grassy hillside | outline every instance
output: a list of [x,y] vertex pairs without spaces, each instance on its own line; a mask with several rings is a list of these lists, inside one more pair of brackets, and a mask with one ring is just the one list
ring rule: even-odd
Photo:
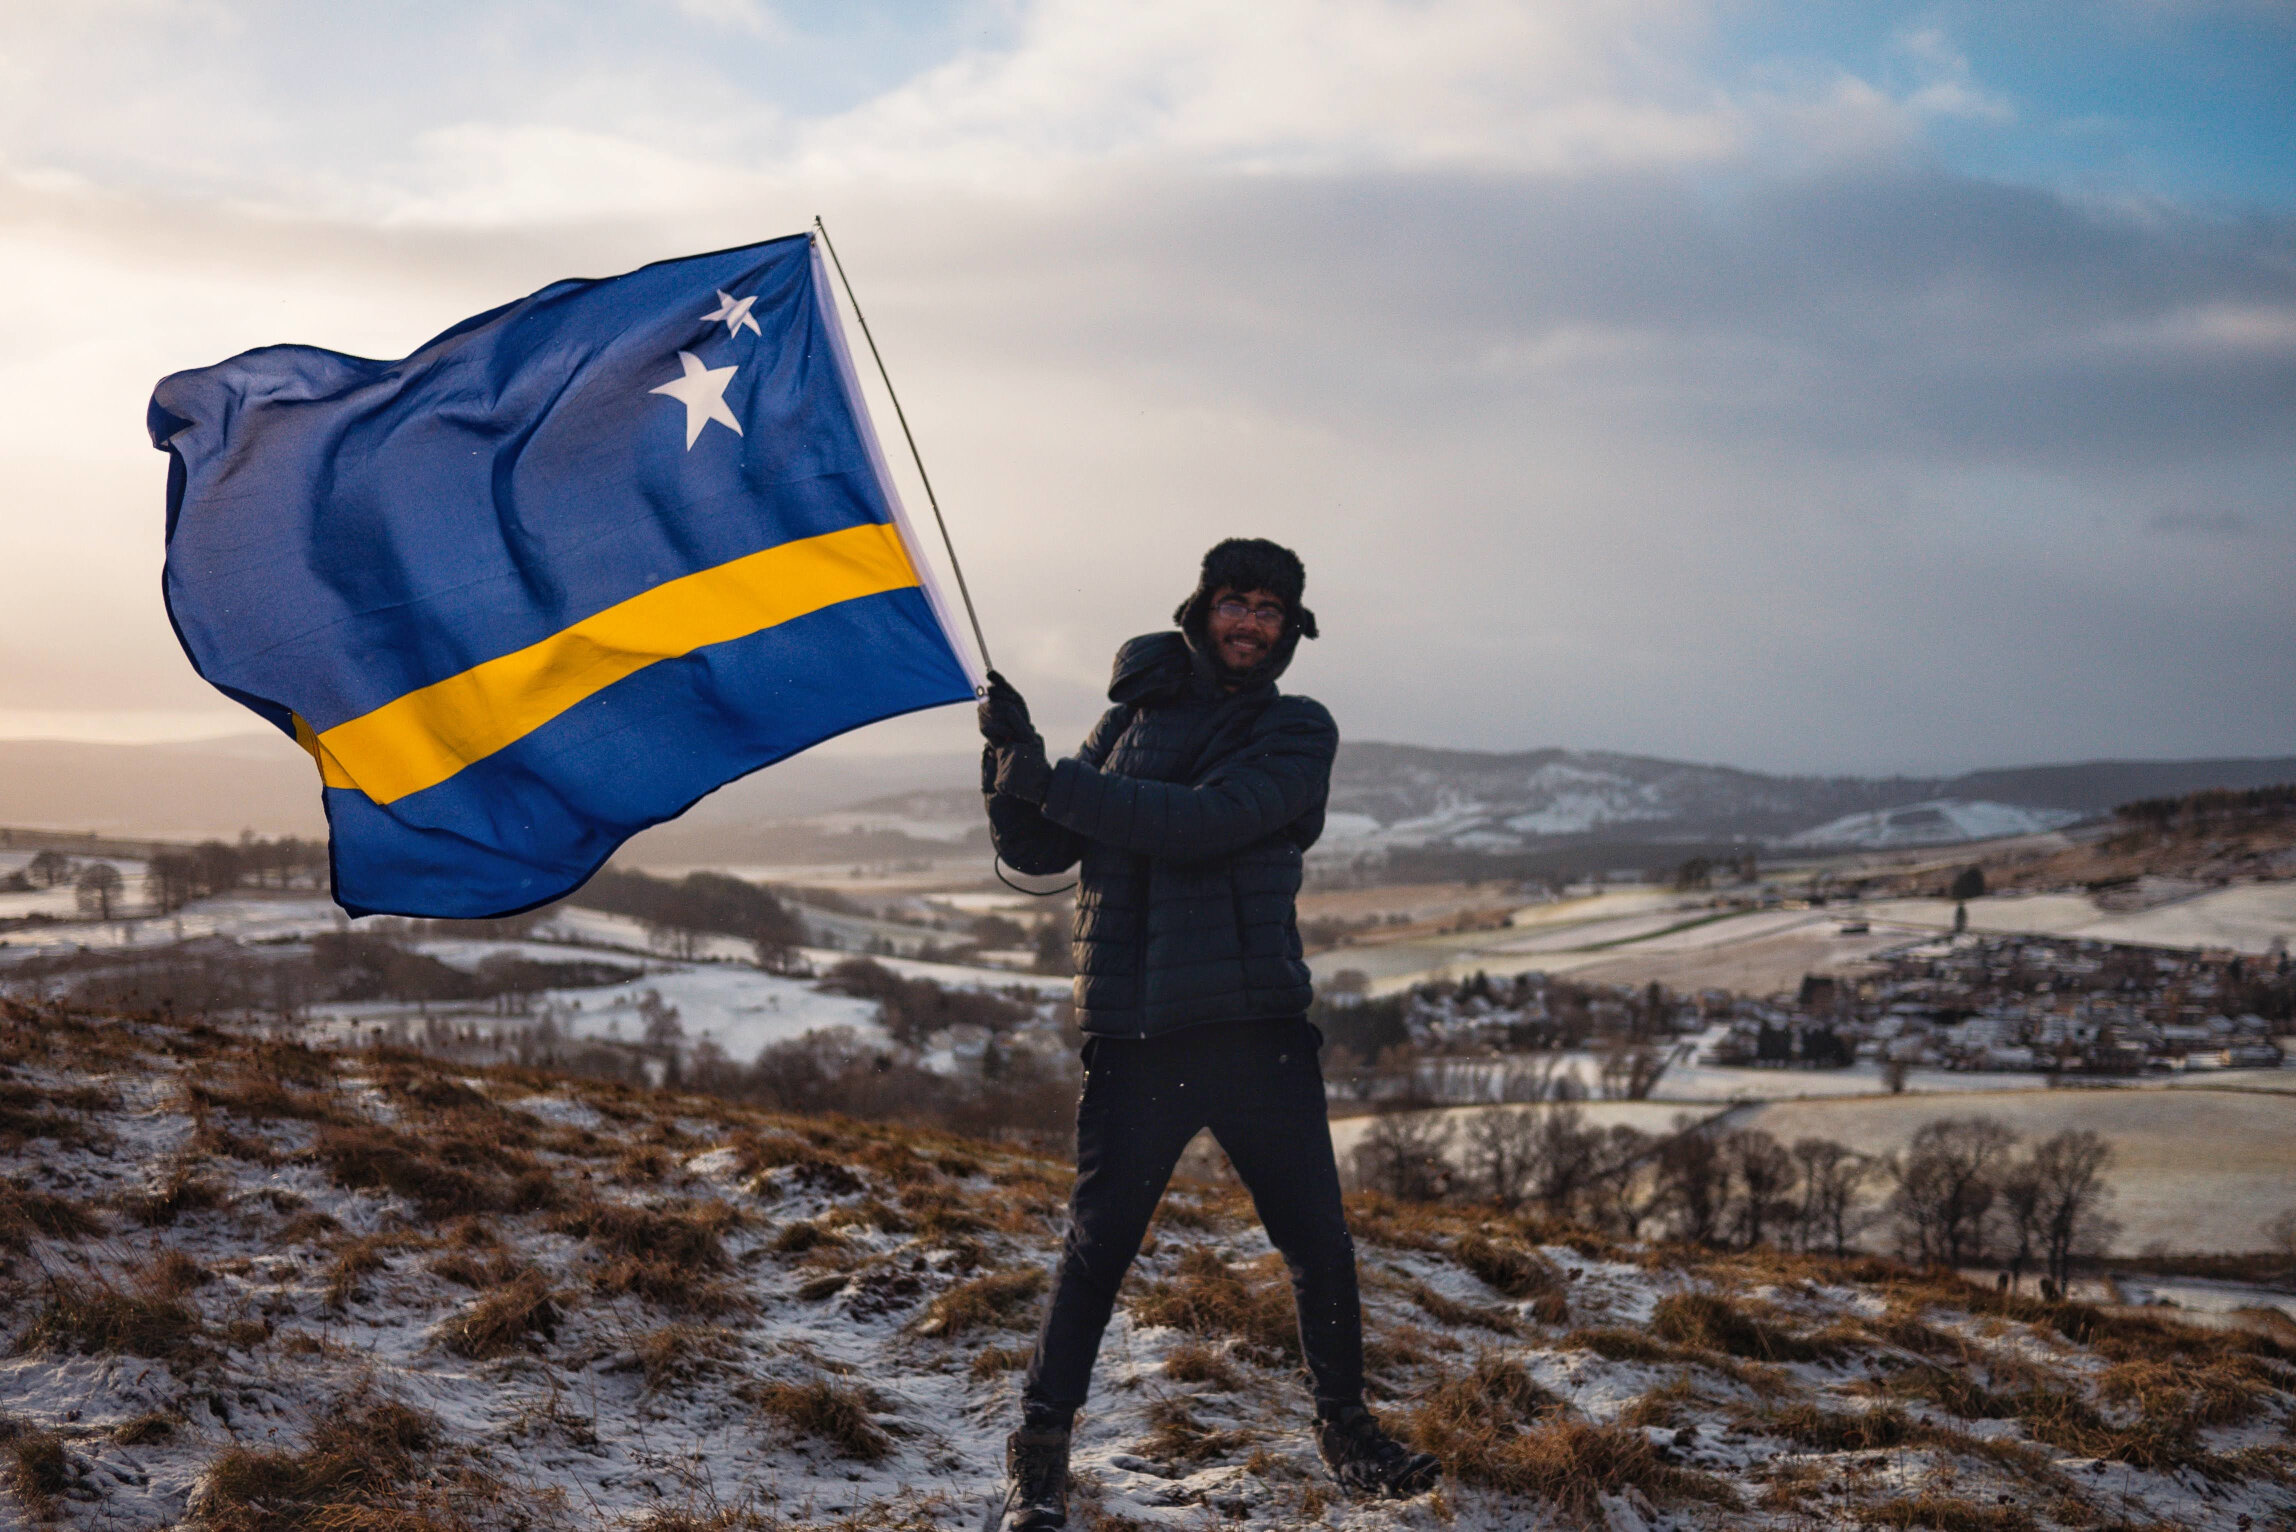
[[[775,1117],[722,1103],[507,1069],[467,1071],[407,1055],[319,1053],[160,1018],[123,1019],[13,1006],[0,1015],[0,1298],[9,1354],[0,1364],[1,1518],[94,1528],[329,1529],[578,1528],[952,1528],[978,1525],[1060,1224],[1065,1167],[989,1145],[893,1127]],[[1192,1185],[1171,1196],[1113,1327],[1078,1449],[1082,1529],[1218,1525],[1509,1528],[1581,1523],[1626,1527],[2245,1528],[2285,1524],[2296,1504],[2296,1355],[2263,1338],[2002,1295],[1892,1264],[1616,1245],[1531,1219],[1357,1202],[1376,1399],[1392,1426],[1444,1456],[1442,1490],[1398,1507],[1336,1498],[1306,1444],[1288,1285],[1237,1195]]]

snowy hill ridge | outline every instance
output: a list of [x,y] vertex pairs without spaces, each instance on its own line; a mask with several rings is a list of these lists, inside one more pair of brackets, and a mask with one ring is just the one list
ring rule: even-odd
[[[11,1004],[0,1016],[0,1238],[9,1355],[0,1364],[0,1518],[82,1528],[640,1529],[657,1532],[970,1528],[987,1499],[1059,1227],[1066,1168],[1022,1152],[902,1128],[776,1117],[721,1101],[507,1069],[462,1072],[407,1054],[330,1054],[159,1018],[123,1020]],[[1288,1287],[1238,1192],[1190,1184],[1171,1195],[1118,1312],[1079,1436],[1077,1526],[1087,1532],[1225,1524],[1381,1528],[1918,1526],[1992,1529],[2281,1526],[2296,1508],[2296,1353],[2262,1337],[2003,1295],[1887,1263],[1631,1245],[1515,1214],[1356,1200],[1375,1401],[1394,1427],[1443,1456],[1443,1488],[1399,1506],[1339,1499],[1307,1447]]]
[[2242,787],[2296,779],[2296,759],[2146,763],[2113,762],[1984,771],[1953,778],[1785,776],[1602,751],[1474,752],[1372,742],[1343,744],[1332,779],[1332,848],[1354,850],[1436,845],[1479,851],[1529,850],[1577,836],[1603,835],[1621,841],[1747,840],[1808,848],[1936,845],[2050,829],[2098,815],[2129,799],[2214,786]]

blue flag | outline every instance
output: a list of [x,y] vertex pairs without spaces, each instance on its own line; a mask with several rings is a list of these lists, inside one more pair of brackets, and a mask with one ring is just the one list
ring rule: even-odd
[[374,361],[308,347],[275,345],[160,381],[148,411],[153,443],[170,454],[164,592],[176,633],[200,675],[298,740],[316,759],[330,826],[335,899],[351,912],[482,918],[527,909],[575,889],[633,832],[672,817],[721,784],[869,721],[972,697],[974,674],[886,474],[813,241],[802,235],[593,280],[565,281],[453,327],[400,361]]

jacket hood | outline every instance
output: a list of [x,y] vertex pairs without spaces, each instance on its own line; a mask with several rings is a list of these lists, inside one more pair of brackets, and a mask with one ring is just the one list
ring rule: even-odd
[[[1169,702],[1185,694],[1193,683],[1215,696],[1235,677],[1223,677],[1215,660],[1192,632],[1166,630],[1129,639],[1117,651],[1108,696],[1113,703],[1135,705]],[[1297,627],[1289,627],[1271,650],[1268,659],[1241,678],[1244,690],[1273,685],[1289,666],[1301,636]]]

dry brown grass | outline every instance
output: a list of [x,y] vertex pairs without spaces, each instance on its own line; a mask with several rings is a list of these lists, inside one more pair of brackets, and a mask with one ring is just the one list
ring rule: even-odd
[[99,1218],[83,1203],[34,1189],[20,1179],[0,1179],[0,1249],[27,1251],[35,1237],[78,1239],[100,1232],[103,1226]]
[[929,1239],[941,1241],[986,1231],[993,1226],[993,1221],[976,1208],[968,1194],[961,1189],[940,1185],[910,1187],[901,1195],[900,1204],[916,1233]]
[[1806,1402],[1782,1406],[1748,1418],[1749,1422],[1766,1433],[1809,1449],[1827,1452],[1868,1452],[1897,1447],[1915,1439],[1917,1429],[1904,1413],[1890,1406],[1867,1411],[1834,1411]]
[[213,1275],[186,1252],[175,1248],[163,1248],[154,1254],[139,1276],[139,1285],[146,1294],[165,1299],[181,1298],[212,1281]]
[[2194,1428],[2225,1427],[2245,1424],[2261,1413],[2279,1381],[2258,1359],[2233,1354],[2205,1360],[2176,1363],[2159,1360],[2121,1362],[2108,1369],[2099,1380],[2098,1393],[2104,1401],[2134,1407],[2142,1417]]
[[1879,1388],[1887,1397],[1931,1403],[1962,1419],[2004,1419],[2015,1414],[2014,1402],[1981,1384],[1965,1368],[1950,1368],[1926,1363],[1904,1368],[1889,1375]]
[[189,1361],[201,1354],[204,1328],[197,1310],[176,1294],[154,1289],[124,1290],[93,1274],[82,1280],[60,1275],[49,1280],[46,1297],[20,1342],[24,1350],[77,1352],[94,1355],[125,1354],[167,1361]]
[[934,1299],[915,1328],[919,1334],[953,1337],[983,1325],[1004,1328],[1024,1327],[1047,1285],[1046,1273],[1039,1266],[990,1273],[957,1285]]
[[75,1108],[62,1091],[0,1078],[0,1150],[19,1151],[29,1140],[46,1139],[65,1146],[101,1144],[109,1137],[83,1114],[87,1108]]
[[1540,1498],[1575,1520],[1594,1522],[1603,1515],[1601,1498],[1633,1489],[1661,1504],[1693,1501],[1734,1508],[1739,1499],[1729,1485],[1710,1475],[1665,1464],[1642,1431],[1617,1425],[1598,1425],[1557,1414],[1500,1443],[1488,1456],[1460,1464],[1460,1478],[1502,1491]]
[[1629,1402],[1618,1418],[1620,1424],[1635,1427],[1656,1427],[1679,1428],[1687,1422],[1689,1408],[1697,1399],[1695,1387],[1687,1377],[1677,1377],[1646,1391]]
[[819,1376],[801,1383],[777,1382],[762,1384],[749,1392],[758,1409],[800,1435],[825,1443],[836,1455],[864,1462],[880,1461],[892,1452],[892,1439],[872,1420],[871,1399],[866,1393]]
[[1919,1496],[1898,1498],[1858,1510],[1856,1516],[1863,1525],[1900,1529],[1931,1529],[1935,1532],[2034,1532],[2038,1525],[2030,1513],[2018,1506],[1984,1505],[1962,1498],[1927,1491]]
[[1445,1250],[1458,1221],[1457,1215],[1437,1208],[1434,1204],[1404,1201],[1376,1192],[1359,1192],[1346,1197],[1348,1226],[1353,1234],[1361,1241],[1390,1248],[1435,1253]]
[[1509,1298],[1526,1299],[1561,1292],[1563,1276],[1546,1258],[1530,1250],[1496,1242],[1480,1232],[1469,1232],[1453,1242],[1450,1253],[1458,1263],[1492,1289]]
[[1151,1431],[1135,1444],[1142,1455],[1159,1462],[1196,1464],[1226,1457],[1252,1444],[1254,1437],[1249,1431],[1211,1426],[1197,1419],[1186,1400],[1174,1397],[1154,1401],[1146,1411]]
[[592,1276],[593,1285],[603,1293],[633,1296],[671,1309],[704,1314],[722,1313],[745,1306],[739,1291],[716,1276],[730,1266],[722,1236],[742,1223],[742,1214],[727,1202],[716,1200],[668,1202],[653,1206],[591,1201],[555,1219],[554,1228],[583,1237],[602,1257]]
[[1471,1482],[1494,1483],[1503,1472],[1499,1459],[1511,1443],[1542,1417],[1559,1410],[1562,1401],[1531,1378],[1519,1363],[1499,1355],[1484,1355],[1467,1372],[1444,1375],[1422,1393],[1407,1415],[1403,1431],[1411,1441],[1440,1457],[1450,1471]]
[[[331,1122],[339,1119],[342,1111],[334,1095],[322,1089],[298,1089],[249,1065],[223,1072],[196,1075],[186,1080],[181,1090],[187,1107],[196,1116],[215,1110],[252,1122],[289,1121]],[[324,1076],[299,1082],[308,1085],[326,1085],[330,1080]]]
[[387,1254],[422,1244],[420,1237],[402,1233],[376,1233],[354,1237],[336,1246],[329,1271],[326,1300],[330,1307],[340,1308],[361,1294],[360,1280],[387,1267]]
[[1008,1372],[1020,1370],[1028,1365],[1033,1355],[1033,1347],[1005,1347],[991,1346],[984,1348],[974,1356],[969,1368],[971,1378],[984,1381]]
[[113,1440],[125,1445],[137,1445],[163,1440],[173,1435],[179,1422],[179,1416],[165,1412],[148,1412],[132,1418],[115,1427],[111,1433]]
[[218,1532],[413,1532],[439,1525],[406,1504],[403,1492],[423,1473],[441,1441],[433,1420],[402,1403],[356,1399],[339,1402],[323,1419],[302,1450],[230,1448],[211,1463],[204,1477],[202,1528]]
[[842,1236],[834,1229],[814,1220],[796,1220],[782,1227],[769,1244],[769,1248],[778,1254],[801,1254],[823,1246],[835,1246],[843,1243]]
[[17,1417],[0,1414],[0,1463],[8,1487],[31,1517],[44,1521],[54,1519],[58,1499],[73,1483],[69,1459],[60,1436]]
[[1280,1257],[1271,1254],[1240,1268],[1229,1266],[1211,1246],[1192,1246],[1183,1252],[1173,1279],[1151,1283],[1130,1308],[1136,1324],[1168,1326],[1200,1337],[1232,1337],[1269,1359],[1297,1360],[1300,1354],[1295,1305]]
[[534,1343],[554,1339],[563,1314],[544,1274],[532,1268],[475,1300],[440,1326],[440,1340],[454,1354],[478,1360],[495,1358]]
[[658,1390],[673,1383],[689,1382],[729,1362],[737,1352],[734,1334],[720,1327],[678,1323],[653,1329],[636,1338],[630,1350],[650,1389]]
[[822,1148],[794,1134],[781,1133],[765,1135],[747,1132],[735,1135],[729,1142],[736,1155],[736,1166],[745,1177],[756,1179],[784,1169],[791,1170],[791,1179],[800,1187],[838,1197],[863,1190],[866,1183],[847,1164],[822,1152]]
[[1172,1348],[1160,1366],[1165,1377],[1215,1391],[1232,1391],[1241,1385],[1240,1377],[1222,1354],[1202,1342],[1190,1340]]
[[1422,1282],[1411,1281],[1398,1284],[1396,1288],[1423,1312],[1440,1323],[1456,1327],[1470,1326],[1513,1337],[1523,1334],[1522,1327],[1513,1315],[1496,1308],[1463,1302],[1449,1298]]
[[129,1194],[121,1199],[121,1209],[129,1218],[146,1227],[169,1227],[186,1213],[213,1210],[225,1205],[226,1197],[223,1187],[180,1166],[155,1188]]
[[1621,1327],[1591,1327],[1570,1331],[1557,1344],[1559,1349],[1588,1351],[1609,1361],[1644,1363],[1678,1360],[1681,1354],[1677,1349],[1653,1339],[1643,1331]]
[[1656,1337],[1679,1344],[1762,1362],[1790,1362],[1826,1359],[1839,1354],[1836,1348],[1793,1333],[1754,1304],[1737,1302],[1715,1293],[1670,1294],[1657,1302],[1649,1328]]
[[348,1188],[387,1191],[406,1197],[433,1219],[480,1212],[528,1211],[556,1201],[556,1190],[549,1177],[523,1155],[458,1136],[433,1137],[408,1133],[373,1123],[337,1123],[321,1128],[312,1152],[339,1184]]

